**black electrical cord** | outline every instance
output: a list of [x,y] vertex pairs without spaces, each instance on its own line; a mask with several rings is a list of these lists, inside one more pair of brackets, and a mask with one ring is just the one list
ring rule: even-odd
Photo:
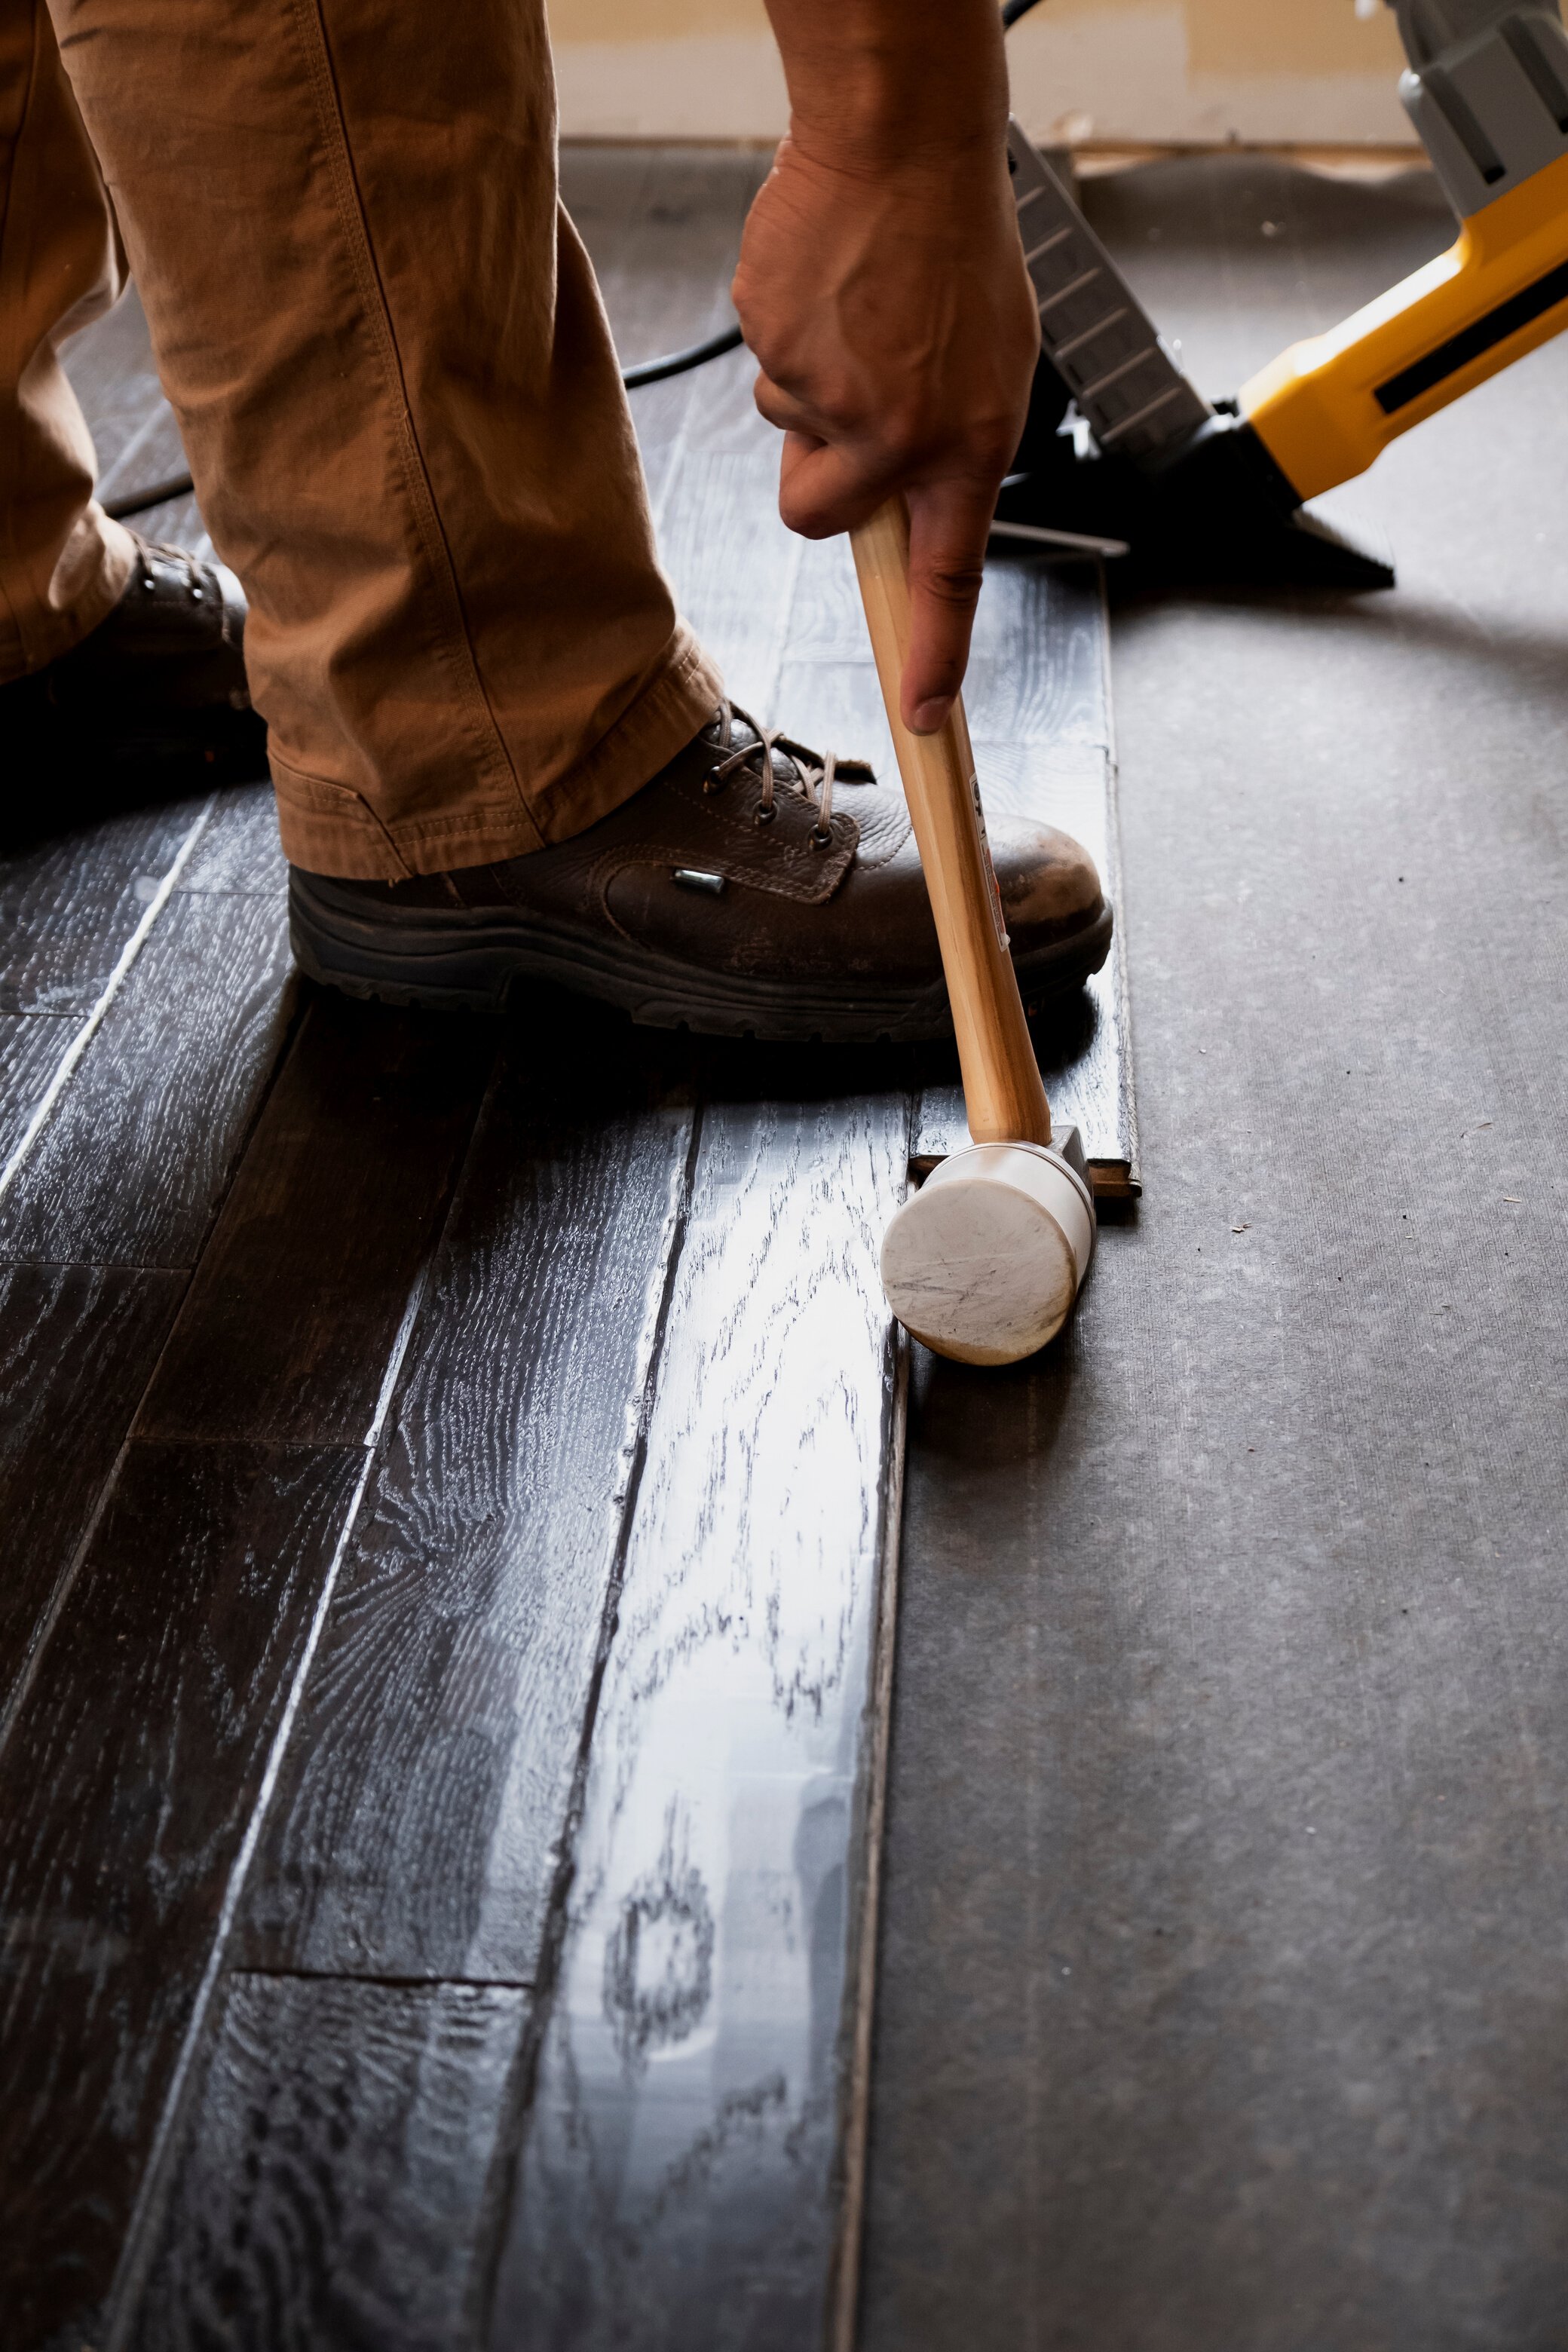
[[113,520],[121,520],[190,493],[194,486],[189,475],[184,474],[103,502],[104,512]]
[[[622,371],[623,383],[628,391],[647,386],[696,368],[741,347],[743,339],[738,324],[698,343]],[[112,519],[121,520],[190,493],[194,486],[186,473],[104,502],[104,512]],[[1008,30],[1037,4],[1038,0],[1006,0],[1002,11],[1003,29]]]
[[623,383],[627,390],[643,387],[687,372],[741,347],[743,340],[741,327],[734,325],[710,339],[659,358],[623,370]]

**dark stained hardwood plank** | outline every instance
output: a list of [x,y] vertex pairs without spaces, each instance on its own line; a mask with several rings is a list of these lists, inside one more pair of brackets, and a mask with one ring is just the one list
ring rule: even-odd
[[291,996],[282,910],[268,900],[174,894],[0,1209],[0,1261],[116,1263],[173,1267],[195,1264],[287,1029]]
[[659,550],[684,614],[721,669],[727,692],[763,725],[778,724],[779,666],[804,542],[784,529],[776,509],[777,452],[734,425],[742,397],[749,406],[752,364],[741,352],[717,363],[711,373],[728,379],[696,404],[701,415],[672,461]]
[[279,837],[275,797],[269,781],[227,786],[216,795],[214,813],[178,882],[180,891],[280,897],[287,887],[287,868]]
[[494,1024],[363,1004],[316,992],[248,1146],[138,1423],[138,1435],[164,1439],[242,1438],[296,1444],[354,1444],[364,1439],[416,1275],[439,1226],[497,1051]]
[[47,1091],[80,1024],[67,1015],[23,1015],[0,1013],[0,1170],[4,1169],[26,1130],[36,1108]]
[[491,2335],[496,2345],[795,2351],[824,2341],[841,2247],[840,2162],[859,1991],[849,1964],[865,1894],[874,1642],[880,1579],[891,1531],[896,1350],[876,1270],[884,1223],[903,1194],[910,1137],[907,1097],[709,1102],[651,1417],[647,1455],[591,1749],[562,1961]]
[[25,807],[8,815],[0,853],[0,1013],[86,1014],[94,1005],[166,874],[202,818],[205,803],[184,801],[75,824],[66,810],[64,830],[54,832],[47,777],[39,779]]
[[[1110,723],[1103,597],[1094,569],[993,552],[987,563],[963,694],[973,736],[1007,743],[1109,745]],[[858,670],[870,663],[866,626],[846,541],[832,540],[803,546],[785,656],[792,679],[799,667]],[[890,741],[882,733],[878,743],[890,764]]]
[[4,1528],[4,1575],[0,1579],[0,1737],[51,1601],[86,1530],[184,1289],[181,1276],[69,1266],[0,1269],[0,1528]]
[[539,1961],[629,1486],[638,1459],[643,1396],[683,1193],[692,1113],[678,1085],[683,1049],[591,1009],[541,998],[516,1024],[412,1339],[384,1451],[346,1560],[247,1894],[236,1965],[382,1975],[532,1979]]
[[1108,751],[1112,740],[1109,667],[1109,633],[1101,573],[1097,566],[1058,563],[994,546],[988,557],[964,691],[973,737],[1004,744],[1093,745]]
[[0,1953],[5,1999],[0,2050],[0,2302],[15,2352],[90,2340],[220,1921],[225,1894],[363,1460],[356,1451],[133,1445],[15,1720],[5,1751],[0,1816]]
[[[702,340],[730,324],[734,317],[728,292],[747,209],[766,169],[766,157],[692,149],[653,157],[646,151],[567,148],[563,154],[563,189],[594,258],[623,363],[631,364]],[[689,425],[711,390],[711,371],[703,369],[633,391],[629,397],[655,515],[662,531],[671,518],[670,471]]]
[[[187,550],[200,558],[211,559],[216,551],[194,496],[187,495],[140,512],[128,520],[146,537]],[[134,482],[126,483],[127,489],[150,484],[170,477],[137,467]],[[178,462],[170,467],[171,475],[179,471]]]
[[[100,451],[100,472],[96,492],[101,499],[112,500],[188,473],[188,465],[174,414],[160,394],[105,465]],[[147,528],[148,515],[140,513],[127,519],[150,537],[163,535]]]
[[[566,1930],[494,2322],[493,2343],[710,2347],[847,2343],[854,2274],[854,2205],[840,2207],[859,2119],[847,2053],[868,2047],[869,1985],[850,1966],[869,1933],[877,1716],[869,1671],[879,1549],[897,1453],[889,1328],[875,1269],[881,1232],[903,1185],[910,1133],[897,1096],[818,1104],[810,1147],[789,1131],[790,1109],[707,1099],[693,1206],[671,1306],[644,1478],[594,1732]],[[801,548],[775,522],[776,446],[742,412],[746,373],[696,408],[668,479],[667,556],[687,609],[740,698],[824,746],[888,756],[879,697],[846,550]],[[1047,776],[1110,873],[1104,623],[1097,588],[1035,566],[1003,582],[982,706],[1033,754],[1017,779],[1022,807],[1037,814]],[[831,1264],[845,1325],[832,1343],[813,1331],[814,1284]],[[789,1638],[825,1600],[814,1666],[787,1671]],[[858,1437],[866,1450],[853,1465],[823,1458]],[[853,1165],[861,1121],[877,1146]],[[777,1058],[761,1085],[788,1089]],[[1086,1007],[1074,1045],[1093,1034]]]
[[481,2278],[479,2263],[492,2165],[529,2001],[521,1989],[462,1985],[387,1986],[342,1979],[238,1975],[226,1980],[212,2054],[183,2150],[161,2246],[128,2343],[142,2352],[205,2352],[219,2343],[236,2352],[456,2352],[474,2340]]
[[[133,285],[112,310],[70,341],[61,352],[65,366],[92,433],[98,459],[98,496],[112,499],[189,471],[177,425],[160,386],[141,299]],[[130,525],[146,537],[208,556],[214,551],[193,498],[187,496],[127,518]]]
[[[100,494],[110,496],[142,482],[151,483],[179,470],[183,460],[166,464],[170,447],[178,450],[178,435],[157,378],[144,312],[133,286],[109,312],[73,337],[62,347],[61,359],[91,432],[97,455]],[[163,464],[163,474],[150,469]]]

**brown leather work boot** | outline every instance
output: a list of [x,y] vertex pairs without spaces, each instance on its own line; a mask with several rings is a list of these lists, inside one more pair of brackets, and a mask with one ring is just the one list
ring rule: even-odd
[[[770,1039],[864,1041],[935,1037],[951,1026],[934,927],[902,793],[878,784],[865,765],[826,759],[723,705],[707,729],[621,808],[570,841],[512,860],[387,884],[290,872],[293,950],[306,973],[355,995],[424,1005],[498,1006],[519,976],[542,978],[622,1006],[639,1023]],[[1047,826],[999,818],[989,830],[1019,981],[1028,1006],[1079,986],[1107,957],[1113,922],[1092,863],[1078,843]]]
[[226,567],[135,535],[137,564],[115,607],[75,647],[46,667],[0,687],[0,723],[10,753],[46,762],[51,786],[61,770],[86,766],[110,794],[117,777],[144,787],[148,771],[191,766],[205,782],[265,776],[266,726],[251,708],[242,649],[247,605],[237,578]]

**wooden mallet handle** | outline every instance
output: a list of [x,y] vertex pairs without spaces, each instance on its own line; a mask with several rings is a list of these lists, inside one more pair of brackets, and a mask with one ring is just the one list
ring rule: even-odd
[[1051,1140],[1050,1115],[1004,931],[1001,904],[981,814],[973,759],[961,698],[938,733],[925,738],[910,732],[900,719],[900,687],[910,627],[908,517],[901,497],[887,504],[850,534],[859,585],[892,736],[932,908],[952,1013],[970,1132],[975,1142],[1019,1141],[1046,1145]]

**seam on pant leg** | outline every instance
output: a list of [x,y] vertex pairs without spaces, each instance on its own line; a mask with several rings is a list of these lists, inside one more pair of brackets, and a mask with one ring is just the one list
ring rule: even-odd
[[457,654],[461,692],[469,715],[510,783],[527,823],[538,827],[479,671],[451,552],[439,515],[412,413],[403,365],[360,192],[338,92],[321,0],[292,0],[332,180],[333,192],[361,299],[375,342],[385,389],[393,395],[405,485],[423,550],[447,605],[448,652]]
[[279,807],[297,810],[303,820],[318,815],[331,823],[371,835],[383,845],[398,879],[409,878],[413,871],[403,858],[396,843],[369,802],[352,788],[313,776],[284,761],[275,751],[268,753]]

